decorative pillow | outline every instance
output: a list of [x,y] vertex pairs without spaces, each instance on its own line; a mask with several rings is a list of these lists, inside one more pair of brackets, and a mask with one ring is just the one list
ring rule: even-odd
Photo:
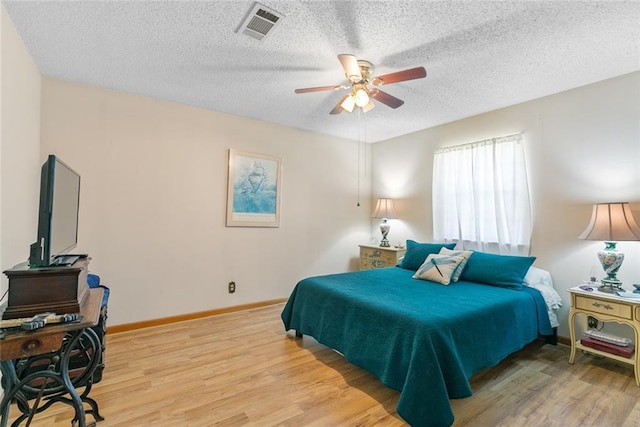
[[422,265],[418,269],[412,277],[418,279],[427,280],[447,285],[450,283],[452,274],[464,259],[462,255],[455,256],[435,254],[430,254]]
[[451,276],[451,281],[456,282],[458,281],[465,266],[469,257],[474,252],[469,250],[467,251],[457,251],[451,250],[447,248],[442,248],[439,253],[444,255],[457,256],[459,255],[464,257],[463,261],[460,263],[453,273],[452,278]]
[[474,251],[467,261],[467,263],[460,277],[460,280],[469,281],[508,288],[520,290],[523,286],[524,278],[528,270],[537,257],[514,256],[493,254],[478,251]]
[[402,268],[415,271],[424,263],[429,254],[438,254],[440,250],[444,247],[451,249],[455,248],[455,243],[419,243],[412,240],[406,240],[406,252],[402,261],[399,265]]
[[528,286],[537,285],[543,285],[548,287],[553,288],[553,282],[550,274],[548,271],[532,266],[531,266],[525,276],[524,280],[524,284]]

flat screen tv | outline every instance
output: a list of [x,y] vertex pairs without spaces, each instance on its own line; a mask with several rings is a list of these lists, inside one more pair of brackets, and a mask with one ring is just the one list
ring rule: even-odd
[[62,265],[66,265],[64,256],[77,245],[80,184],[80,175],[54,155],[49,155],[41,170],[41,183],[40,190],[37,241],[32,244],[30,249],[29,266],[33,268]]

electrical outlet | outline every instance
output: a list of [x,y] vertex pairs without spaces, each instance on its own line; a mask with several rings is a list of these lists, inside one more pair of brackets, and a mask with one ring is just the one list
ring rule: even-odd
[[591,316],[588,316],[587,319],[588,327],[592,329],[598,328],[598,320],[595,318]]
[[232,281],[228,283],[228,292],[230,293],[234,293],[236,289],[236,283],[233,281]]

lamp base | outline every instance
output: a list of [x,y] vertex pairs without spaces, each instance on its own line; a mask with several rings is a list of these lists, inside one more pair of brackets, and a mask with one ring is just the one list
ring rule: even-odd
[[389,241],[387,238],[390,228],[387,218],[382,218],[382,220],[380,226],[379,225],[382,236],[382,239],[379,246],[382,247],[390,247]]
[[617,279],[616,275],[624,259],[624,254],[621,252],[616,250],[616,242],[605,241],[605,248],[604,248],[598,252],[598,257],[607,276],[601,280],[602,285],[598,288],[602,292],[613,293],[622,290],[622,282]]
[[615,279],[606,278],[601,280],[602,285],[597,289],[601,292],[610,293],[614,293],[617,291],[623,291],[622,286],[622,282],[616,279]]
[[598,287],[598,291],[606,293],[614,294],[618,291],[623,291],[622,287],[611,285],[606,285],[604,284]]

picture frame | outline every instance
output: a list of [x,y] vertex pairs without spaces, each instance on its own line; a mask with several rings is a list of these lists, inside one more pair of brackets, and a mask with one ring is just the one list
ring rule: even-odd
[[227,204],[226,227],[279,227],[280,219],[281,180],[282,159],[277,157],[233,149],[229,149],[228,168],[228,181]]

